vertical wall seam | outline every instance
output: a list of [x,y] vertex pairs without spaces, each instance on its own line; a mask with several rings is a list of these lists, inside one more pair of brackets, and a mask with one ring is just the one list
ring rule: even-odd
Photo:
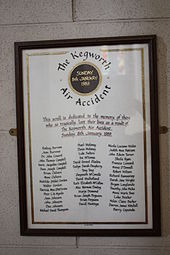
[[76,236],[76,248],[79,248],[79,238],[80,237]]
[[75,0],[72,0],[72,21],[75,22],[75,16],[76,12],[75,5]]

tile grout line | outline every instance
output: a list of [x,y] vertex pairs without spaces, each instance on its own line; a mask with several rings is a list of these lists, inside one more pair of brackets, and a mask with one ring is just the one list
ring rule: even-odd
[[75,22],[75,0],[72,0],[72,21]]
[[53,21],[49,22],[34,22],[12,23],[5,23],[0,24],[0,27],[13,26],[21,26],[38,25],[48,25],[53,24],[55,25],[60,24],[65,24],[78,23],[76,24],[87,23],[96,22],[100,24],[100,23],[104,24],[103,23],[113,22],[120,23],[141,22],[148,22],[165,21],[169,21],[170,19],[170,17],[166,17],[148,18],[131,18],[123,19],[125,18],[119,19],[102,19],[104,20],[98,19],[78,20],[76,22],[75,17],[75,10],[73,10],[75,8],[75,4],[74,1],[76,0],[72,0],[72,17],[72,21],[65,21],[57,22]]
[[0,129],[0,133],[9,133],[9,130],[4,129]]
[[88,248],[86,247],[98,249],[100,248],[117,249],[133,249],[131,250],[138,249],[147,250],[151,249],[154,250],[160,248],[170,248],[170,244],[165,245],[165,244],[157,246],[152,246],[154,245],[148,246],[136,246],[118,245],[87,245],[81,245],[79,244],[78,246],[74,244],[75,245],[31,245],[11,244],[0,244],[0,248]]

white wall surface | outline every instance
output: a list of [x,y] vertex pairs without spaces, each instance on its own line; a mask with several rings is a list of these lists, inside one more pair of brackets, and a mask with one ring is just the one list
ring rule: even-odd
[[170,127],[170,0],[73,0],[32,0],[0,0],[0,255],[41,255],[67,255],[87,254],[92,255],[121,255],[125,254],[130,255],[170,255],[170,170],[169,166],[170,150],[170,137],[169,133],[160,135],[161,183],[162,237],[104,237],[62,237],[20,237],[18,181],[17,156],[17,143],[16,138],[9,135],[9,129],[16,126],[15,90],[14,57],[14,41],[25,41],[99,37],[107,37],[152,34],[156,34],[158,38],[158,57],[157,61],[158,65],[159,120],[160,126],[164,125]]

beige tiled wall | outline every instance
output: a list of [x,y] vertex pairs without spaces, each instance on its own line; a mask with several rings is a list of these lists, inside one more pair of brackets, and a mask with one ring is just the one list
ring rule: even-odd
[[28,255],[32,254],[37,255],[52,255],[56,254],[67,255],[75,255],[79,254],[86,255],[108,255],[112,254],[121,255],[125,254],[130,255],[170,255],[170,170],[169,166],[170,148],[170,134],[160,135],[161,182],[162,231],[162,237],[134,237],[130,238],[124,237],[81,237],[76,239],[76,237],[21,237],[19,229],[19,206],[18,187],[17,150],[16,137],[11,137],[8,132],[10,128],[16,126],[15,89],[14,58],[14,41],[21,41],[43,40],[97,37],[105,37],[148,34],[156,34],[158,38],[158,81],[159,103],[159,115],[160,125],[165,125],[170,128],[170,0],[73,0],[75,1],[67,0],[0,0],[0,255]]

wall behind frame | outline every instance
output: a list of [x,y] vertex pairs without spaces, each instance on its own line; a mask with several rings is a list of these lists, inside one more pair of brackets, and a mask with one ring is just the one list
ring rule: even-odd
[[49,254],[74,255],[79,254],[83,255],[114,254],[121,255],[125,254],[134,255],[170,255],[170,170],[169,165],[170,145],[170,133],[160,135],[161,190],[162,224],[162,237],[133,237],[129,238],[125,237],[82,237],[78,238],[74,237],[20,237],[19,216],[18,176],[17,161],[17,148],[16,137],[10,136],[8,132],[11,127],[16,127],[15,90],[14,59],[14,41],[23,41],[44,40],[99,37],[107,37],[152,34],[156,34],[158,38],[157,44],[158,50],[158,83],[159,105],[159,121],[161,126],[166,126],[170,128],[170,0],[164,0],[83,0],[38,0],[0,0],[0,255],[40,254],[45,255]]

